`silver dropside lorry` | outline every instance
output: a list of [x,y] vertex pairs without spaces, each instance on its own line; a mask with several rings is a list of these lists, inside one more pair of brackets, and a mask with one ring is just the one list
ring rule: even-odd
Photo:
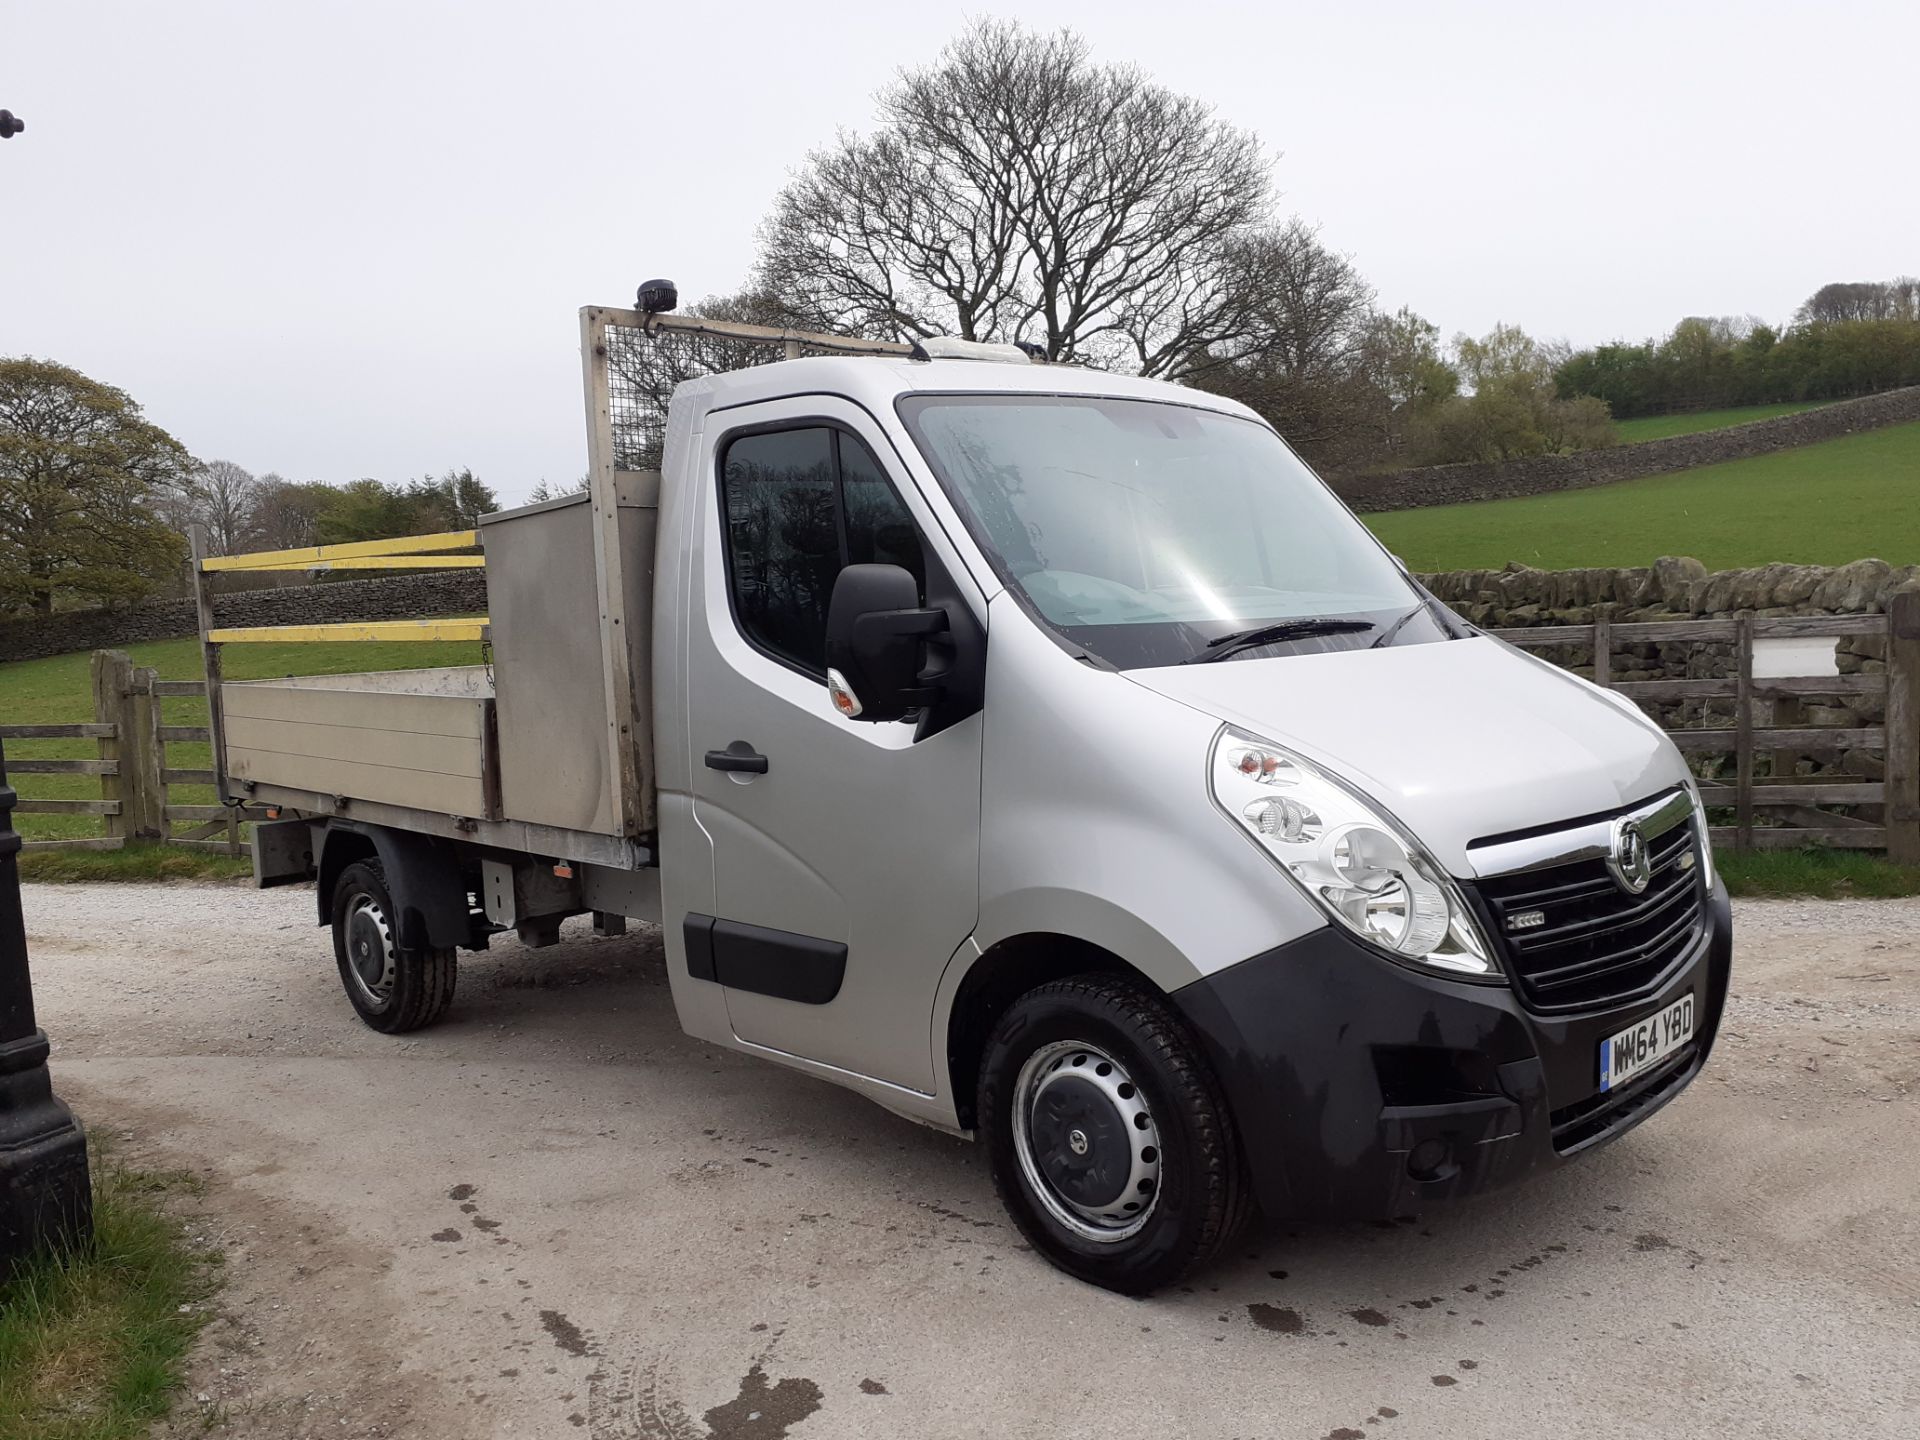
[[[1479,632],[1428,595],[1261,419],[1237,403],[1177,386],[1031,362],[1017,349],[928,341],[909,349],[676,318],[655,287],[644,311],[582,311],[591,465],[587,491],[481,521],[486,620],[421,623],[423,634],[485,634],[487,666],[219,684],[220,647],[258,637],[204,623],[222,799],[274,808],[253,839],[261,885],[313,881],[349,1001],[371,1027],[400,1032],[435,1021],[454,999],[456,956],[507,930],[539,947],[572,915],[661,925],[677,1018],[689,1034],[852,1088],[902,1114],[983,1142],[1007,1210],[1042,1255],[1083,1280],[1134,1294],[1165,1285],[1220,1252],[1250,1215],[1388,1217],[1544,1172],[1619,1136],[1679,1094],[1708,1059],[1727,994],[1732,932],[1695,784],[1675,746],[1629,702]],[[638,348],[678,334],[794,357],[684,380],[652,431],[630,383]]]

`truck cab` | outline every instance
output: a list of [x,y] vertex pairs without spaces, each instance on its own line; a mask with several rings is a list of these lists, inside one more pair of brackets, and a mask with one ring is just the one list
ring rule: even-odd
[[1166,1285],[1223,1250],[1249,1216],[1396,1216],[1558,1166],[1637,1125],[1692,1081],[1712,1048],[1728,983],[1732,931],[1692,776],[1671,742],[1629,702],[1478,632],[1427,594],[1264,421],[1232,401],[1173,385],[1035,363],[1011,348],[928,345],[909,353],[816,355],[686,380],[671,396],[657,475],[602,474],[588,494],[482,523],[494,641],[493,748],[467,821],[285,781],[241,755],[248,796],[288,807],[258,838],[264,881],[313,877],[355,1008],[418,969],[414,993],[452,997],[452,954],[510,926],[537,943],[566,913],[631,914],[663,926],[673,1002],[688,1033],[859,1090],[894,1111],[983,1142],[1008,1211],[1042,1255],[1084,1280],[1135,1294]]

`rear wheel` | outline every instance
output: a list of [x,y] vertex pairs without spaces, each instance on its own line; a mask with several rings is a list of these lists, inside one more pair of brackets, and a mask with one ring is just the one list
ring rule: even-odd
[[456,952],[452,949],[404,949],[399,945],[396,912],[379,863],[367,860],[346,867],[336,884],[332,909],[332,931],[339,973],[350,1002],[366,1025],[384,1033],[404,1033],[435,1022],[445,1013],[453,998],[457,973]]
[[1136,1295],[1164,1286],[1214,1258],[1243,1227],[1251,1212],[1250,1189],[1224,1098],[1186,1028],[1162,1001],[1132,983],[1092,974],[1043,985],[1018,999],[993,1029],[983,1058],[977,1112],[1001,1199],[1025,1236],[1053,1263],[1084,1281]]

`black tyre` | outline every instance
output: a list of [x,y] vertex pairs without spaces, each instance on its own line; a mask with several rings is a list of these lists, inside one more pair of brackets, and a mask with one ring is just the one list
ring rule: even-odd
[[1004,1014],[988,1038],[980,1072],[977,1117],[1002,1202],[1028,1240],[1056,1266],[1085,1281],[1128,1295],[1163,1287],[1214,1258],[1244,1226],[1252,1211],[1251,1192],[1228,1108],[1213,1075],[1182,1022],[1160,999],[1133,984],[1101,974],[1052,982],[1025,994]]
[[454,949],[409,950],[399,947],[397,915],[379,863],[370,861],[351,864],[339,875],[331,909],[334,947],[343,988],[360,1018],[374,1030],[389,1034],[413,1031],[440,1019],[452,1001],[458,972]]

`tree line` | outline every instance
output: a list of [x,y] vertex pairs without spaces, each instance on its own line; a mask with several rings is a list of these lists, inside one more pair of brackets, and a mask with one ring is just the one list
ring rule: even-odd
[[178,583],[187,554],[186,529],[202,523],[214,554],[338,543],[471,528],[481,514],[499,507],[492,491],[465,468],[402,484],[363,479],[341,486],[291,481],[272,473],[256,476],[233,461],[198,462],[179,441],[148,419],[131,396],[62,364],[24,357],[0,360],[0,611],[48,615],[58,606],[127,604]]
[[1753,317],[1693,317],[1680,321],[1665,339],[1605,344],[1571,354],[1555,371],[1556,390],[1563,396],[1593,396],[1605,401],[1614,417],[1795,401],[1840,399],[1920,383],[1920,281],[1905,277],[1891,282],[1827,284],[1813,294],[1783,331]]
[[181,528],[196,521],[207,526],[210,550],[217,554],[294,548],[472,529],[481,515],[500,508],[492,490],[464,468],[410,482],[393,483],[364,478],[341,485],[290,481],[272,472],[256,477],[233,461],[216,460],[205,464],[198,480],[173,507],[173,518]]

